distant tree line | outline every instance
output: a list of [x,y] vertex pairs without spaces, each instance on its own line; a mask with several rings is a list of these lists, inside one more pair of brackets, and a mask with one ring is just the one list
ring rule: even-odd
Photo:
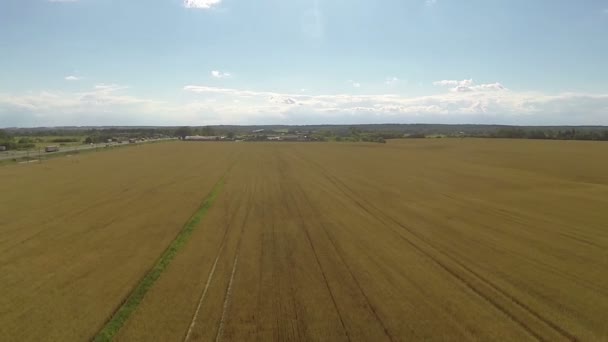
[[357,126],[351,126],[345,129],[330,126],[318,131],[309,131],[313,141],[325,141],[348,142],[367,142],[386,143],[386,139],[392,138],[393,134],[385,132],[372,132],[363,130]]
[[27,149],[34,148],[36,140],[30,138],[24,137],[18,139],[15,137],[9,134],[4,130],[0,130],[0,146],[4,146],[6,150],[10,150]]
[[67,143],[78,142],[82,141],[82,139],[74,138],[53,138],[55,139],[51,139],[50,142],[59,143]]
[[583,140],[608,141],[608,129],[602,130],[593,130],[577,129],[573,128],[569,129],[553,130],[542,129],[504,128],[506,129],[501,129],[494,133],[489,135],[489,137],[496,138],[534,139],[574,140]]
[[[454,125],[432,124],[371,124],[367,125],[312,125],[290,126],[283,125],[249,126],[229,126],[225,125],[211,126],[157,127],[70,127],[48,128],[12,128],[0,130],[0,146],[4,146],[8,149],[26,149],[35,147],[35,144],[44,141],[56,143],[68,143],[82,141],[86,143],[103,143],[111,139],[127,140],[131,138],[147,138],[199,136],[223,136],[230,139],[247,137],[246,140],[266,140],[268,132],[283,132],[289,134],[305,134],[308,140],[316,141],[376,142],[383,143],[390,139],[440,137],[472,137],[495,138],[534,139],[578,140],[608,141],[608,128],[601,126],[516,126],[494,125]],[[54,139],[42,138],[49,136],[55,137]]]

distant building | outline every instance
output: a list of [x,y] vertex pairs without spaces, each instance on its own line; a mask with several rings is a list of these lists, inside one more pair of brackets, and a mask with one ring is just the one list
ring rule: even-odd
[[46,146],[45,148],[45,152],[55,152],[59,151],[59,147],[57,146]]
[[7,150],[6,146],[0,146],[0,151],[6,151]]
[[184,140],[189,141],[216,141],[221,140],[222,137],[218,136],[186,136],[184,139]]
[[284,135],[280,137],[280,140],[285,141],[294,141],[303,140],[300,136],[296,135]]

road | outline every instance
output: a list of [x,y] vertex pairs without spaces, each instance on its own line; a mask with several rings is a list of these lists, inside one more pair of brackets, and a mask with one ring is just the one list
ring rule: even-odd
[[25,158],[29,156],[33,158],[37,158],[39,154],[45,156],[57,154],[61,153],[76,152],[94,149],[99,148],[104,148],[107,146],[113,147],[118,146],[123,146],[133,144],[142,144],[146,143],[162,141],[167,140],[174,140],[174,138],[164,138],[162,139],[152,139],[144,141],[140,141],[135,143],[106,143],[90,144],[73,146],[61,147],[59,151],[55,152],[45,152],[43,147],[39,150],[17,151],[8,151],[0,152],[0,161],[14,159],[18,159]]

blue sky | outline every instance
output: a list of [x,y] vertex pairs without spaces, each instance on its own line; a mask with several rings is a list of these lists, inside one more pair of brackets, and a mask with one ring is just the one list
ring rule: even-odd
[[0,127],[68,125],[196,125],[219,124],[401,123],[608,124],[608,1],[536,0],[375,0],[258,0],[0,0]]

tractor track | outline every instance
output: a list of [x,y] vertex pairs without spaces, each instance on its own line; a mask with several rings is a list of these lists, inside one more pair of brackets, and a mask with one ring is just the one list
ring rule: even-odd
[[244,231],[250,215],[253,209],[254,191],[253,185],[249,192],[249,197],[247,202],[246,200],[247,210],[245,216],[241,224],[235,254],[232,265],[232,269],[230,279],[225,291],[224,300],[221,317],[218,323],[217,331],[215,341],[218,342],[222,340],[225,327],[225,324],[229,310],[232,296],[232,288],[237,269],[238,262]]
[[[519,258],[544,269],[544,271],[551,273],[555,276],[572,282],[591,291],[593,291],[604,296],[608,296],[608,293],[602,288],[588,282],[583,281],[574,275],[562,272],[560,269],[552,265],[512,251],[507,249],[498,249],[496,243],[492,244],[487,241],[483,241],[487,244],[487,247],[503,253],[508,254],[515,258]],[[506,238],[513,239],[513,235],[509,234],[502,229],[497,229],[491,225],[481,222],[475,222],[475,225],[485,228],[495,234],[499,234]],[[494,214],[501,214],[505,220],[512,219],[500,211],[492,208],[484,208],[485,212],[490,212]],[[430,224],[439,224],[431,220],[430,220],[422,214],[418,212],[412,212],[417,218],[429,223]],[[448,224],[443,224],[442,227],[454,232],[458,231]],[[458,203],[458,200],[452,196],[444,196],[454,202]],[[540,229],[547,233],[551,232],[546,229]],[[434,208],[427,206],[423,206],[429,210]],[[456,251],[452,250],[452,253],[457,254],[461,254]],[[480,203],[476,203],[475,208]],[[461,256],[465,259],[467,257]],[[512,221],[515,222],[522,224],[516,221]]]
[[[291,304],[293,308],[293,313],[296,319],[295,321],[296,327],[294,336],[298,336],[298,340],[304,341],[305,340],[302,336],[301,327],[299,323],[300,322],[299,317],[302,315],[298,312],[300,307],[297,302],[296,297],[296,291],[293,284],[295,284],[293,270],[295,269],[292,254],[286,255],[286,259],[290,264],[287,270],[289,289],[289,297],[291,300]],[[283,201],[284,209],[289,213],[289,208],[287,198]],[[283,191],[281,183],[279,181],[279,193],[285,194],[287,192]],[[273,234],[275,234],[275,226],[273,223]],[[277,260],[276,256],[274,260]],[[303,334],[306,336],[306,333]]]
[[[308,243],[313,253],[315,260],[323,278],[325,285],[328,291],[337,314],[346,338],[349,342],[351,340],[342,315],[330,285],[325,271],[319,259],[318,253],[313,243],[300,208],[297,203],[297,200],[291,192],[287,192],[292,202],[293,202],[294,208],[299,217],[301,222],[300,227],[305,234]],[[281,162],[279,162],[279,168],[280,174],[283,179],[286,179],[285,169],[283,167]]]
[[[382,320],[379,316],[375,307],[371,302],[368,296],[364,290],[349,264],[347,263],[342,250],[337,245],[334,238],[322,220],[317,220],[319,225],[323,230],[340,260],[348,272],[354,283],[364,299],[368,307],[373,314],[376,320],[381,326],[386,337],[391,341],[395,340]],[[303,189],[300,183],[296,181],[294,184],[298,192],[308,205],[309,208],[315,213],[315,217],[321,217],[321,214],[316,206],[315,207],[310,199]]]
[[[313,243],[308,230],[305,223],[301,223],[301,227],[305,234],[310,247],[315,257],[315,259],[325,283],[327,289],[329,293],[334,307],[337,313],[342,327],[344,331],[346,339],[351,342],[351,339],[346,328],[342,314],[338,306],[333,292],[330,285],[325,271],[320,262],[319,258],[318,253]],[[301,221],[304,221],[302,213],[298,205],[296,203],[295,207],[299,217],[300,217]],[[290,196],[295,203],[295,199],[292,194]]]
[[[300,155],[302,159],[317,167],[325,178],[359,207],[395,232],[401,239],[431,260],[438,266],[463,284],[480,297],[492,305],[520,326],[533,337],[540,341],[550,341],[536,331],[515,313],[490,295],[486,293],[464,275],[460,274],[450,266],[414,241],[412,237],[421,242],[429,249],[442,256],[450,262],[455,264],[467,272],[470,277],[490,288],[491,291],[501,295],[506,301],[512,303],[522,311],[536,319],[565,339],[571,341],[578,341],[576,337],[555,323],[539,314],[527,305],[456,259],[433,245],[428,239],[415,232],[409,227],[403,224],[390,215],[378,208],[368,201],[357,196],[355,191],[339,179],[331,174],[319,164]],[[410,237],[405,236],[395,229],[395,225],[403,229]]]
[[[200,297],[198,301],[197,306],[191,320],[191,322],[185,336],[184,337],[183,341],[188,341],[190,338],[196,324],[197,319],[209,289],[210,285],[214,278],[216,268],[223,251],[224,251],[229,234],[232,230],[237,216],[233,216],[231,220],[229,220],[227,226],[224,230],[218,251],[216,253],[215,259],[211,269],[210,269],[208,277]],[[236,206],[238,208],[243,201],[241,197],[241,199]]]

